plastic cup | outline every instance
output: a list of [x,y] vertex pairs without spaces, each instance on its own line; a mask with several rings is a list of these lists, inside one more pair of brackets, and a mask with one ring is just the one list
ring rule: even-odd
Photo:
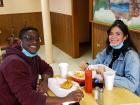
[[112,90],[113,88],[115,75],[116,72],[114,71],[106,71],[103,73],[105,84],[105,88],[108,90]]
[[68,69],[68,63],[60,63],[59,66],[60,70],[60,74],[62,78],[66,78],[67,77]]

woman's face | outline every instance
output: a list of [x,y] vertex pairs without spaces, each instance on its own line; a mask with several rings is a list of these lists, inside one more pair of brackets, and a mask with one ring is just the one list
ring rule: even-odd
[[115,46],[125,41],[123,40],[126,40],[126,36],[124,36],[124,35],[120,28],[116,26],[117,27],[113,27],[110,32],[109,37],[109,41],[111,45]]
[[22,47],[28,51],[33,54],[37,52],[39,50],[40,46],[40,37],[36,31],[30,30],[28,31],[27,31],[25,35],[23,37],[21,41]]

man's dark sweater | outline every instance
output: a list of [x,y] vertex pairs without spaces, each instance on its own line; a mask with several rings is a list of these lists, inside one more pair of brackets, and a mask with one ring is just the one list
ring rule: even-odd
[[51,76],[53,76],[53,71],[51,67],[44,61],[38,56],[36,56],[32,58],[26,57],[21,51],[21,50],[20,46],[14,46],[8,49],[7,49],[6,53],[4,57],[4,60],[2,64],[0,64],[0,105],[45,105],[46,97],[45,95],[42,95],[36,91],[37,80],[38,78],[38,74],[47,74]]

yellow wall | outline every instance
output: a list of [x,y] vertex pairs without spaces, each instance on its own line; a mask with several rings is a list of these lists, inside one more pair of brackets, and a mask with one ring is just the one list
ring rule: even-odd
[[8,14],[23,13],[38,12],[42,11],[41,10],[41,1],[39,0],[3,0],[4,4],[4,7],[0,7],[0,14]]

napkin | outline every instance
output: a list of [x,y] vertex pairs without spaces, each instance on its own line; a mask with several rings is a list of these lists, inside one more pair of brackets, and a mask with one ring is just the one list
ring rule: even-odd
[[49,88],[56,96],[61,97],[65,97],[66,96],[73,91],[77,90],[79,88],[79,84],[75,82],[71,81],[73,82],[73,84],[72,88],[68,89],[63,89],[60,87],[60,83],[61,84],[67,80],[68,79],[60,78],[49,78],[48,81],[48,86]]

